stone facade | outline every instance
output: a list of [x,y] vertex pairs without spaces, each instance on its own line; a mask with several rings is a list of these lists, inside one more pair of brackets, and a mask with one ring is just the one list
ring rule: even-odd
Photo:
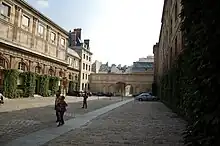
[[180,30],[181,19],[180,19],[179,15],[181,11],[181,0],[164,0],[164,4],[161,23],[161,28],[160,32],[159,41],[154,47],[154,54],[155,70],[155,80],[159,83],[162,76],[165,73],[170,69],[173,63],[177,58],[179,53],[181,53],[183,46],[182,32]]
[[80,66],[79,83],[79,90],[82,91],[88,91],[89,89],[89,76],[92,71],[92,57],[93,53],[90,51],[89,40],[87,39],[83,41],[81,39],[81,28],[76,28],[72,33],[70,30],[69,35],[70,39],[70,48],[76,51],[81,59]]
[[107,73],[101,73],[91,74],[90,77],[90,91],[93,92],[114,93],[117,95],[124,95],[133,94],[146,91],[150,91],[151,89],[152,84],[153,80],[153,71],[148,71],[144,73],[120,74],[116,74],[112,73],[105,74]]
[[65,78],[70,74],[79,74],[79,69],[72,69],[68,68],[67,55],[68,37],[68,32],[63,29],[29,5],[25,1],[21,0],[1,0],[0,3],[1,12],[0,17],[0,73],[0,87],[2,90],[3,82],[3,78],[2,69],[17,69],[23,71],[28,71],[35,72],[39,74],[45,74],[53,76],[57,76],[61,78]]

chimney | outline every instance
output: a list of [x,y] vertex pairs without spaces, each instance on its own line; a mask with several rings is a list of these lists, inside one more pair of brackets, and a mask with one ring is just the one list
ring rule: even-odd
[[87,49],[89,49],[89,44],[90,40],[89,39],[85,39],[84,42],[87,46]]
[[75,35],[76,33],[76,38],[79,38],[81,41],[81,30],[83,29],[79,28],[75,28],[77,29],[74,29]]

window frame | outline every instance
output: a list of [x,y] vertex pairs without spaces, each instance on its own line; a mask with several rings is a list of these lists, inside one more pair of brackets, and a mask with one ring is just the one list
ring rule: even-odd
[[[52,31],[50,33],[50,39],[52,43],[55,43],[56,39],[56,33]],[[54,36],[52,40],[52,33]]]
[[[28,28],[29,28],[30,24],[30,17],[24,13],[23,12],[22,17],[21,23],[23,27]],[[27,18],[28,22],[28,24],[26,24],[28,25],[24,24],[24,18]]]
[[[1,2],[0,5],[0,9],[1,7],[4,8],[4,10],[3,8],[0,12],[0,15],[3,16],[4,19],[9,18],[10,18],[11,14],[11,5],[8,4],[4,2]],[[6,6],[8,9],[7,16],[5,13],[5,8]]]
[[[65,46],[65,39],[63,38],[61,38],[60,41],[61,46]],[[63,41],[63,45],[62,43]]]
[[[39,22],[38,25],[38,34],[42,36],[44,35],[44,30],[45,28],[43,24]],[[42,32],[40,31],[41,29],[39,28],[42,28]]]

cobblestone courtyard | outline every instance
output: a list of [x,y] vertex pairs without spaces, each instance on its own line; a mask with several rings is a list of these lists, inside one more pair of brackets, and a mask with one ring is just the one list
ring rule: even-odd
[[181,142],[182,135],[181,137],[182,132],[185,127],[185,122],[179,118],[160,102],[135,102],[133,101],[113,110],[97,118],[81,128],[70,131],[59,137],[43,145],[46,146],[108,146],[106,145],[113,146],[171,146],[179,146],[183,145]]
[[[54,108],[54,105],[49,105],[49,106],[33,108],[19,110],[7,112],[0,112],[0,145],[8,142],[16,138],[24,136],[31,133],[45,128],[52,127],[56,127],[56,123],[55,122],[56,120]],[[111,101],[108,97],[104,99],[94,100],[88,101],[88,109],[81,109],[82,103],[83,102],[68,103],[68,108],[64,118],[67,120],[71,119],[78,116],[100,108],[120,101],[122,99],[118,98],[112,98]]]

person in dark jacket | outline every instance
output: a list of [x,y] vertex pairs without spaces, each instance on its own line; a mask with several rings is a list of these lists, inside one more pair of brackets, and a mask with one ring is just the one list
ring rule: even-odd
[[57,107],[58,102],[59,104],[60,97],[60,93],[57,93],[56,95],[55,104],[55,108],[54,108],[56,112],[56,119],[57,117],[56,123],[59,122],[59,111]]
[[65,97],[63,96],[61,96],[59,101],[57,105],[57,109],[59,117],[58,122],[59,122],[58,126],[60,126],[64,124],[64,117],[63,119],[64,115],[65,111],[66,113],[66,107],[68,106],[66,102],[65,101]]
[[87,103],[88,93],[86,91],[83,97],[83,104],[82,108],[88,109],[87,108]]
[[4,104],[4,98],[5,98],[1,92],[0,94],[0,104]]

